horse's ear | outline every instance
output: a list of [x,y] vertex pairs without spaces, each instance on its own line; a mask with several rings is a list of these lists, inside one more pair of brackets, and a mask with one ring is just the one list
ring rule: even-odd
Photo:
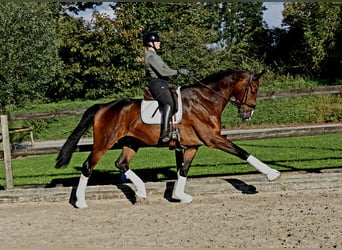
[[254,75],[254,80],[259,80],[266,72],[266,70],[263,70],[263,71],[259,73]]

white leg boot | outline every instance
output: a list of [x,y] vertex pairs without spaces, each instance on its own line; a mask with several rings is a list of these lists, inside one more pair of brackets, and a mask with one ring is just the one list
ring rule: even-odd
[[129,168],[129,170],[125,172],[125,176],[130,180],[131,180],[134,185],[135,185],[137,190],[136,193],[137,196],[142,198],[146,198],[147,197],[145,185],[143,181],[131,170]]
[[77,200],[75,204],[77,208],[87,208],[88,206],[85,199],[85,194],[88,181],[89,177],[85,177],[82,173],[81,176],[79,180],[79,183],[77,188],[76,195]]
[[267,179],[270,181],[272,181],[276,179],[280,176],[280,172],[276,170],[269,167],[265,164],[253,156],[251,155],[247,158],[247,162],[255,168],[260,172],[266,175]]
[[186,181],[187,178],[179,175],[178,173],[178,179],[175,185],[174,192],[174,194],[175,198],[181,200],[181,202],[189,203],[192,202],[192,196],[189,195],[184,192]]

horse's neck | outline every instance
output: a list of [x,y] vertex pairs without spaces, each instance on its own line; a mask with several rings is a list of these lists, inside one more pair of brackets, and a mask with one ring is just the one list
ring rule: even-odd
[[233,87],[231,87],[223,86],[217,83],[211,83],[205,86],[209,91],[208,94],[209,98],[215,100],[215,103],[219,102],[221,103],[222,101],[222,109],[224,109],[231,97]]
[[226,97],[227,96],[221,96],[217,94],[221,92],[219,92],[213,89],[208,88],[209,86],[208,84],[208,87],[204,86],[189,88],[186,89],[182,91],[183,104],[185,101],[183,100],[187,99],[195,106],[201,106],[210,111],[211,109],[212,111],[217,110],[219,113],[216,115],[221,115],[220,113],[223,112],[223,111],[227,104]]

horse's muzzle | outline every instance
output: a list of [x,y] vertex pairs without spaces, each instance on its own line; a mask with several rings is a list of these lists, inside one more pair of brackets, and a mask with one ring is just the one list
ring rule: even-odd
[[245,110],[241,108],[238,111],[239,117],[242,118],[240,119],[244,121],[248,121],[252,118],[254,111],[254,109],[246,110]]

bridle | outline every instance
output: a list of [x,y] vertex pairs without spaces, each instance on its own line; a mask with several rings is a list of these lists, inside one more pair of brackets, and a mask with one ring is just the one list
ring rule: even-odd
[[245,105],[253,109],[255,109],[257,105],[247,102],[248,94],[251,87],[252,79],[253,81],[254,74],[252,73],[246,86],[241,89],[242,91],[243,89],[244,93],[243,97],[241,101],[236,99],[236,97],[233,97],[229,99],[225,97],[225,96],[206,85],[199,80],[194,77],[190,75],[189,75],[190,77],[201,85],[212,91],[213,93],[222,98],[227,102],[229,102],[229,101],[234,105],[240,110],[241,108],[241,106]]
[[251,103],[247,102],[248,94],[251,87],[252,81],[254,76],[253,72],[250,76],[249,80],[246,86],[241,89],[242,91],[243,89],[244,93],[243,97],[241,101],[236,99],[237,98],[233,97],[230,100],[230,102],[234,105],[240,110],[241,106],[245,105],[253,109],[257,108],[256,107],[256,105]]

